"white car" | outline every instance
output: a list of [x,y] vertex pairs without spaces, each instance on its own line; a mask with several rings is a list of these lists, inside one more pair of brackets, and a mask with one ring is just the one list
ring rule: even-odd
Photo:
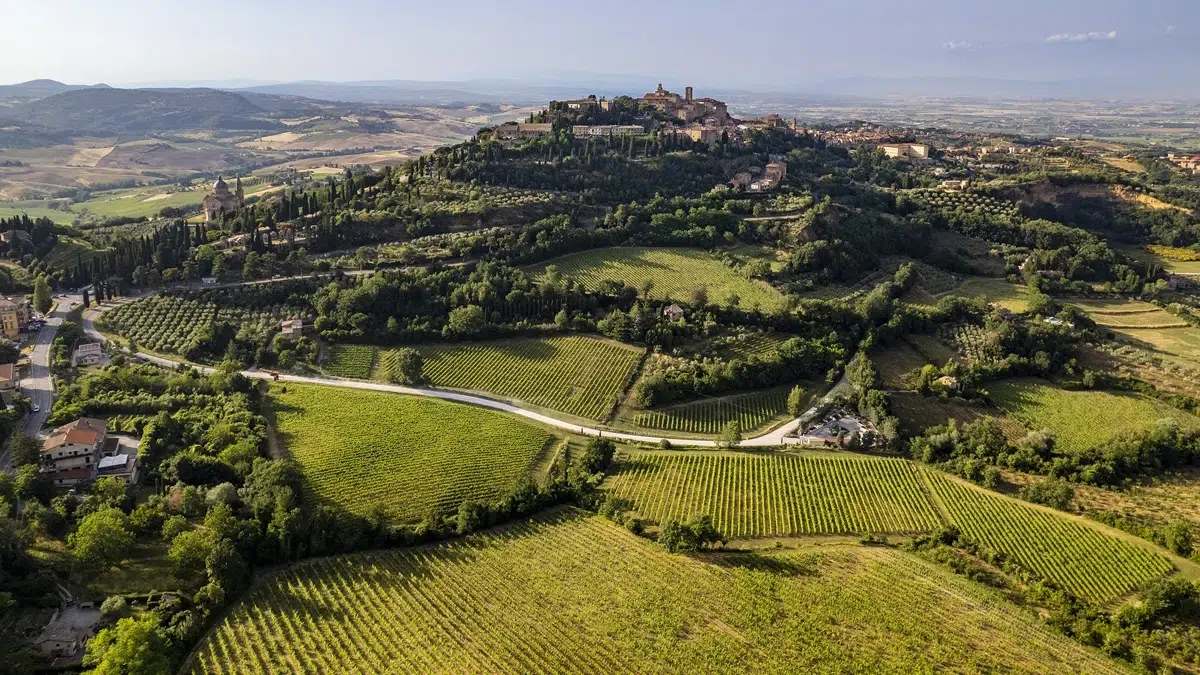
[[32,412],[36,413],[40,412],[40,406],[36,404],[33,404],[31,410],[32,408]]

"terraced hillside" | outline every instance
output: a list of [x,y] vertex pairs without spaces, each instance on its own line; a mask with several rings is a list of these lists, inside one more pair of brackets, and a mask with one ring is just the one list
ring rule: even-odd
[[393,673],[692,673],[897,672],[1119,673],[1125,671],[1095,652],[1053,633],[1036,618],[986,588],[926,562],[891,549],[835,547],[773,555],[723,555],[697,559],[669,554],[607,521],[568,510],[524,524],[439,545],[313,560],[264,578],[204,638],[188,671],[197,675],[316,672]]

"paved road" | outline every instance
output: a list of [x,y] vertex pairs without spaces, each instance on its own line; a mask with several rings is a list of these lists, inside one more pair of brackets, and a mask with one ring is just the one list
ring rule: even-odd
[[[583,435],[610,438],[634,442],[657,444],[665,440],[675,446],[700,447],[717,447],[717,442],[713,440],[666,437],[634,434],[588,427],[520,407],[511,403],[460,392],[336,378],[279,374],[278,381],[325,385],[428,397],[484,407],[520,416],[548,426]],[[815,414],[815,406],[802,416],[760,436],[744,439],[738,447],[773,447],[799,443],[798,439],[788,436],[795,433],[802,421]],[[103,309],[91,309],[83,316],[84,331],[94,339],[102,341],[106,339],[94,328],[93,320]],[[142,353],[138,354],[146,360],[169,368],[177,367],[179,362]],[[274,377],[268,372],[249,370],[242,373],[248,377],[263,380],[270,380]],[[849,384],[843,378],[825,398],[828,398]],[[203,373],[212,373],[212,368],[192,365]]]
[[[39,408],[38,412],[28,412],[22,430],[26,435],[37,436],[49,414],[54,398],[53,381],[49,367],[50,349],[59,326],[70,308],[70,303],[82,301],[78,295],[59,299],[57,307],[48,317],[42,329],[31,338],[32,350],[30,357],[30,366],[28,375],[21,379],[21,392],[30,398],[32,404]],[[0,470],[7,471],[10,467],[10,459],[6,450],[0,450]]]

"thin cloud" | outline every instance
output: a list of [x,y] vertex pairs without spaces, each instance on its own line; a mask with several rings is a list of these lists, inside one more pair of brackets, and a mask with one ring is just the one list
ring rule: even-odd
[[971,42],[967,41],[950,41],[943,44],[943,48],[950,50],[960,50],[971,49],[973,46]]
[[1176,26],[1172,25],[1170,25],[1166,27],[1166,34],[1169,35],[1174,34],[1176,31]]
[[1107,32],[1067,33],[1061,33],[1052,35],[1046,38],[1044,42],[1053,44],[1064,43],[1075,43],[1095,41],[1113,41],[1117,39],[1117,32],[1114,30]]

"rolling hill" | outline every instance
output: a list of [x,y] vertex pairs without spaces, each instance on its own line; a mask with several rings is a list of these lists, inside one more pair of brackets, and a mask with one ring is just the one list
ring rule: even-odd
[[89,88],[66,91],[15,106],[8,111],[8,116],[53,129],[68,130],[75,134],[144,133],[183,129],[266,130],[282,128],[281,124],[270,119],[268,111],[239,94],[211,89],[135,89]]

